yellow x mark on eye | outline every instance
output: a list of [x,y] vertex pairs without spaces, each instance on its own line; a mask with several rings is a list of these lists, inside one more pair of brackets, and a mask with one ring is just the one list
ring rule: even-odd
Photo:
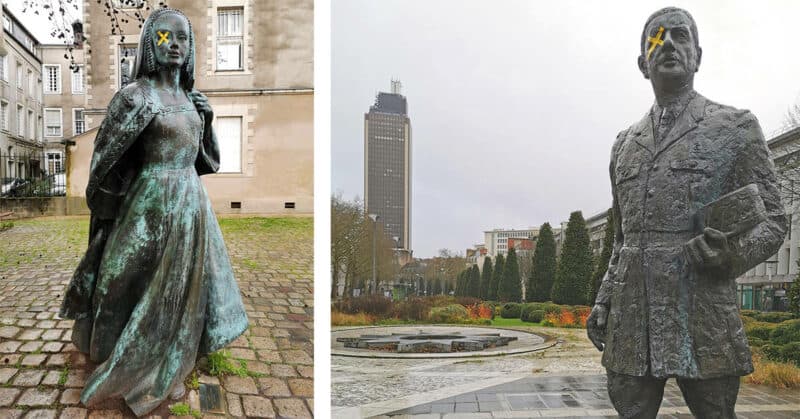
[[648,60],[650,56],[653,51],[656,47],[657,45],[661,45],[665,44],[661,37],[664,31],[664,27],[659,27],[659,31],[657,33],[655,38],[648,36],[647,41],[651,43],[651,45],[647,53],[647,58]]
[[157,44],[159,46],[163,43],[169,43],[169,41],[168,37],[170,32],[168,31],[167,31],[163,33],[161,31],[157,31],[157,33],[159,36],[160,37]]

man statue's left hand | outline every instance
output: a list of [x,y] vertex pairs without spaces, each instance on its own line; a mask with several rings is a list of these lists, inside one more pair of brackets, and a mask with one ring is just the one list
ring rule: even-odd
[[703,270],[725,268],[729,265],[730,259],[730,251],[727,238],[721,231],[711,228],[705,228],[702,234],[695,237],[685,244],[685,248],[688,260],[692,266],[699,270]]

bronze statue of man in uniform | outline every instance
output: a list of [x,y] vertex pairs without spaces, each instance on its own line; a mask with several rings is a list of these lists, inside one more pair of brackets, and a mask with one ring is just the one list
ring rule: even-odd
[[610,168],[616,236],[611,260],[587,324],[589,338],[603,353],[602,362],[607,370],[609,396],[622,418],[656,418],[667,378],[675,377],[693,415],[703,418],[733,418],[740,377],[753,371],[751,355],[738,312],[735,279],[777,251],[782,243],[787,229],[785,212],[778,192],[775,173],[758,121],[750,112],[714,103],[693,90],[693,79],[702,58],[696,25],[688,11],[668,7],[652,14],[645,24],[638,63],[643,76],[651,82],[656,100],[642,120],[620,133],[613,147]]

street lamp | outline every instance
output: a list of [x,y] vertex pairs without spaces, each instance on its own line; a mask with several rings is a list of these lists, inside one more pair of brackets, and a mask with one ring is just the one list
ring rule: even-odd
[[373,221],[373,241],[372,264],[372,280],[370,293],[373,295],[377,287],[377,282],[376,278],[377,274],[376,261],[376,249],[377,227],[377,220],[379,219],[379,215],[375,214],[368,214],[369,218]]

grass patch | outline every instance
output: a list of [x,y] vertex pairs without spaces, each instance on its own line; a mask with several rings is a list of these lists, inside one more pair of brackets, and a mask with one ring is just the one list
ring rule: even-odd
[[174,415],[179,416],[191,416],[195,418],[202,418],[202,413],[199,411],[191,409],[188,404],[184,403],[177,403],[169,406],[169,412]]
[[10,221],[3,221],[1,222],[0,223],[0,232],[10,229],[14,226],[14,222]]
[[518,318],[502,318],[498,316],[493,319],[491,324],[492,326],[519,327],[524,327],[541,326],[541,323],[524,322]]
[[198,390],[199,388],[199,378],[196,370],[193,370],[192,373],[185,383],[187,387],[194,390]]
[[241,264],[250,269],[257,269],[259,268],[259,264],[255,261],[246,258],[241,260]]
[[789,389],[800,388],[800,368],[790,363],[782,363],[770,361],[762,358],[760,354],[754,353],[753,358],[755,371],[749,375],[742,378],[745,383],[756,384],[761,384],[783,389]]
[[68,378],[69,371],[69,367],[67,364],[61,371],[59,376],[58,385],[63,387],[66,383]]
[[208,355],[207,360],[207,365],[203,365],[209,375],[220,377],[228,375],[235,375],[241,377],[260,377],[264,375],[247,369],[247,361],[240,359],[236,359],[232,358],[229,351],[223,350]]
[[254,217],[252,218],[219,218],[219,223],[223,232],[242,232],[247,231],[254,232],[260,230],[266,231],[283,230],[304,230],[313,231],[313,217],[272,217],[268,218],[260,217]]

